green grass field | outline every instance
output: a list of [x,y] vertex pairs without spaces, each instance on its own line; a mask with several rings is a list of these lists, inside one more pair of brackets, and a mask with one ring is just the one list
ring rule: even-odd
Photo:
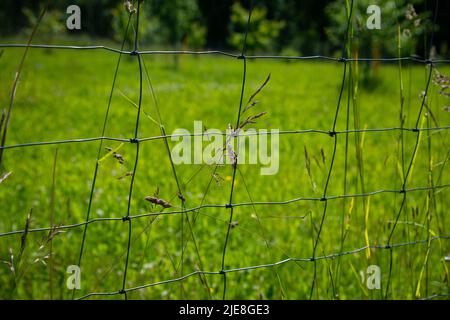
[[[316,264],[316,280],[312,299],[384,299],[392,251],[392,272],[388,299],[412,299],[449,293],[448,273],[449,239],[426,240],[431,237],[449,235],[449,188],[409,192],[391,243],[426,242],[389,249],[372,249],[314,262],[289,262],[276,266],[227,273],[227,299],[309,299]],[[14,101],[6,145],[100,136],[118,55],[102,51],[83,51],[30,49]],[[68,225],[85,221],[99,141],[5,149],[1,173],[12,172],[0,185],[0,233],[24,229],[28,214],[32,208],[31,228],[50,227],[53,213],[54,225]],[[177,214],[133,219],[126,289],[176,278],[197,270],[220,272],[223,247],[227,231],[230,210],[223,207],[200,209],[187,214],[190,225]],[[236,122],[242,81],[242,61],[218,56],[180,56],[178,68],[174,68],[172,56],[143,56],[154,88],[166,134],[182,127],[192,132],[194,120],[201,120],[206,127],[224,130]],[[342,64],[331,62],[285,62],[269,60],[248,61],[245,101],[271,73],[271,80],[258,96],[254,112],[268,112],[251,127],[258,129],[302,130],[307,129],[331,130],[336,109],[342,76]],[[273,263],[289,258],[310,258],[326,203],[319,201],[295,201],[285,205],[236,206],[225,261],[225,270]],[[0,298],[29,299],[72,299],[72,291],[66,288],[67,266],[77,264],[84,227],[78,226],[49,237],[48,231],[28,233],[24,244],[22,234],[0,236],[0,286]],[[261,176],[259,165],[238,165],[233,203],[283,201],[303,197],[321,198],[331,162],[334,138],[320,133],[280,135],[280,166],[277,175]],[[385,189],[400,190],[403,181],[400,130],[348,134],[348,165],[345,171],[346,134],[337,135],[337,149],[327,195],[357,194]],[[372,245],[386,245],[403,197],[401,193],[380,193],[369,196],[329,200],[316,256],[333,254]],[[128,224],[119,220],[89,223],[82,262],[81,289],[75,292],[75,298],[93,292],[115,292],[121,289],[128,242]],[[180,210],[177,189],[163,139],[141,142],[130,215],[161,211],[143,199],[159,190],[159,196],[175,206],[164,211]],[[368,87],[359,86],[357,104],[358,128],[387,128],[400,126],[400,92],[398,65],[384,64],[379,68],[379,82]],[[125,158],[123,165],[111,156],[100,162],[90,219],[113,217],[121,219],[126,213],[131,176],[122,176],[133,169],[136,146],[125,142],[118,152]],[[107,124],[106,137],[133,138],[139,92],[139,71],[136,57],[123,56]],[[449,153],[448,130],[423,131],[406,188],[444,186],[450,183],[447,165]],[[221,166],[216,170],[223,180],[212,179],[213,165],[176,165],[176,171],[186,198],[186,208],[194,208],[202,203],[225,205],[229,199],[232,169],[230,165]],[[222,299],[223,275],[211,274],[153,286],[127,293],[130,299]],[[428,71],[423,65],[404,64],[402,70],[405,100],[405,128],[414,128],[421,104],[421,93],[425,88]],[[24,49],[4,49],[0,62],[0,106],[7,108],[14,76]],[[420,127],[449,126],[450,115],[443,107],[449,103],[432,83],[426,103],[431,111],[424,112],[420,120]],[[155,106],[145,80],[142,107],[139,131],[140,138],[160,135],[160,129],[149,117],[156,118]],[[355,128],[354,104],[347,109],[348,91],[345,87],[336,129],[345,131],[348,111],[350,128]],[[369,290],[360,275],[370,264],[381,267],[381,290]],[[408,168],[418,133],[404,131],[404,166]],[[120,142],[104,141],[103,147],[119,148]],[[357,148],[362,150],[363,167],[357,163]],[[439,72],[449,75],[450,68],[438,65]],[[121,295],[94,297],[122,299]],[[52,173],[56,150],[56,174]],[[342,242],[342,229],[347,236]],[[56,185],[52,193],[52,177]]]

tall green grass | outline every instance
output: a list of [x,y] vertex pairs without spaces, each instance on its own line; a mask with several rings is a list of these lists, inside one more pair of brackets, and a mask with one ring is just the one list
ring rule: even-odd
[[[30,49],[17,90],[6,145],[28,142],[91,137],[99,135],[118,56],[110,53]],[[0,174],[11,173],[0,185],[0,232],[84,222],[99,142],[59,144],[57,162],[55,158],[56,145],[6,149]],[[174,68],[170,56],[144,56],[166,134],[179,127],[193,131],[193,120],[202,120],[206,127],[225,130],[234,120],[241,87],[242,67],[240,61],[219,57],[180,57],[178,70]],[[178,277],[182,255],[183,275],[196,270],[220,271],[223,242],[228,225],[228,211],[222,208],[206,208],[187,214],[183,230],[178,216],[161,216],[134,220],[126,288]],[[329,130],[333,120],[342,74],[342,64],[320,62],[291,62],[265,61],[248,61],[248,78],[244,96],[249,97],[271,73],[271,80],[259,95],[258,111],[267,112],[253,127],[284,130],[309,129]],[[407,204],[391,243],[427,240],[423,244],[394,248],[390,298],[414,299],[449,292],[448,269],[444,257],[449,254],[448,240],[430,241],[433,235],[448,235],[448,189],[408,193]],[[323,206],[322,202],[299,201],[284,205],[235,207],[225,269],[270,263],[292,257],[312,257],[312,239],[316,239]],[[26,242],[20,234],[0,238],[0,298],[72,298],[65,284],[67,266],[77,263],[83,227],[55,232],[26,233]],[[257,165],[240,165],[235,180],[234,202],[280,201],[301,197],[320,197],[327,175],[334,143],[328,135],[309,133],[280,136],[280,171],[275,176],[261,176]],[[401,188],[402,153],[407,161],[412,155],[416,133],[389,131],[340,135],[328,195],[337,195]],[[382,64],[377,84],[367,88],[358,83],[357,63],[350,65],[352,75],[342,98],[344,103],[335,129],[399,127],[399,89],[410,106],[402,111],[404,126],[411,129],[420,106],[420,94],[424,87],[423,66],[405,63],[401,66],[405,91],[399,88],[399,65]],[[399,194],[383,193],[367,198],[328,200],[328,212],[317,249],[317,256],[386,243],[401,200]],[[75,295],[120,290],[128,233],[127,227],[121,221],[91,223],[87,232],[80,290]],[[291,262],[279,266],[227,274],[227,298],[297,299],[309,297],[314,270],[312,262]],[[381,266],[383,289],[386,284],[389,265],[389,250],[366,251],[318,262],[314,298],[341,299],[380,298],[380,292],[368,290],[358,276],[370,263]],[[123,164],[103,150],[92,205],[92,218],[124,217],[135,148],[129,144],[104,142],[104,146],[121,152]],[[145,199],[159,189],[159,197],[177,205],[178,190],[164,140],[142,142],[131,210],[132,215],[159,210]],[[175,167],[187,209],[205,203],[227,204],[231,184],[232,166],[179,165]],[[136,60],[125,55],[120,66],[105,136],[132,138],[138,94]],[[449,183],[446,167],[449,154],[447,130],[423,132],[407,187],[442,185]],[[222,298],[222,277],[217,275],[189,277],[181,282],[161,285],[128,293],[131,299]],[[5,49],[0,64],[0,105],[7,105],[21,49]],[[448,125],[450,115],[443,108],[447,102],[435,86],[431,86],[423,126]],[[162,134],[150,89],[144,91],[140,129],[140,138]],[[449,67],[437,66],[442,73],[449,73]],[[184,246],[180,243],[182,229],[184,234]],[[167,139],[169,149],[175,143]]]

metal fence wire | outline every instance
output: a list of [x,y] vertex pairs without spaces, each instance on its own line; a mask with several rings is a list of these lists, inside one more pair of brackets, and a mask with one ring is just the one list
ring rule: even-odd
[[[86,216],[85,220],[78,223],[0,232],[0,238],[28,233],[34,233],[83,228],[83,233],[79,251],[78,266],[82,266],[84,249],[89,225],[96,223],[113,222],[126,223],[128,227],[128,237],[123,272],[122,282],[116,291],[108,292],[92,292],[79,297],[73,291],[73,298],[82,299],[99,296],[122,296],[127,300],[127,293],[151,287],[182,281],[197,275],[215,275],[223,278],[223,299],[227,298],[227,274],[274,267],[293,262],[313,263],[314,267],[314,275],[311,285],[310,298],[312,298],[317,279],[317,263],[322,260],[334,259],[339,257],[358,254],[369,249],[378,250],[387,250],[390,255],[389,272],[384,297],[389,299],[389,295],[393,265],[393,252],[396,248],[430,244],[434,241],[450,241],[450,235],[430,235],[425,239],[399,243],[393,243],[392,238],[399,223],[399,219],[404,210],[408,194],[415,192],[430,192],[448,188],[450,184],[434,185],[419,187],[408,187],[407,183],[418,147],[421,132],[440,132],[449,130],[450,126],[423,127],[418,124],[426,108],[426,101],[433,73],[437,64],[449,64],[450,60],[412,57],[382,58],[354,58],[347,56],[347,46],[354,5],[352,0],[348,9],[346,30],[341,57],[321,56],[247,55],[247,44],[253,7],[253,0],[250,6],[246,30],[244,36],[241,53],[237,54],[223,51],[183,51],[179,50],[165,51],[140,51],[138,37],[140,13],[142,3],[138,0],[135,13],[130,11],[123,42],[120,49],[103,46],[86,46],[31,44],[0,44],[1,48],[47,48],[63,50],[103,50],[118,54],[118,58],[100,137],[22,143],[9,145],[3,141],[0,151],[3,156],[4,150],[48,145],[71,144],[98,141],[99,145]],[[333,119],[329,130],[308,129],[279,131],[279,135],[321,134],[329,136],[333,145],[331,160],[326,176],[326,180],[321,197],[299,197],[282,201],[246,202],[234,203],[234,187],[238,165],[237,160],[233,165],[231,187],[228,204],[203,204],[190,208],[186,206],[185,193],[180,184],[167,140],[173,137],[192,137],[198,134],[166,134],[164,127],[160,122],[161,135],[139,138],[139,133],[144,77],[149,77],[142,55],[218,55],[240,60],[242,64],[242,80],[239,104],[237,112],[236,128],[239,127],[247,76],[247,61],[258,59],[297,60],[324,60],[342,64],[342,79]],[[199,270],[166,280],[130,287],[126,287],[133,228],[133,220],[166,215],[182,215],[182,223],[191,224],[188,213],[195,213],[208,208],[223,208],[229,215],[227,230],[223,243],[221,265],[220,269],[215,271]],[[427,80],[414,128],[407,128],[403,126],[379,128],[351,129],[347,126],[346,130],[337,130],[336,125],[341,108],[344,89],[348,76],[349,64],[356,61],[365,61],[394,62],[409,61],[427,66]],[[271,263],[226,269],[227,249],[235,208],[246,206],[278,206],[307,201],[323,202],[323,209],[311,256],[300,258],[289,258]],[[350,133],[378,132],[404,132],[416,135],[412,156],[406,163],[406,169],[401,186],[397,189],[385,189],[353,194],[330,195],[328,189],[334,166],[336,152],[340,137],[348,137]],[[333,200],[349,198],[362,198],[385,193],[401,194],[401,204],[392,222],[387,243],[380,245],[368,245],[354,249],[319,255],[317,250],[327,213],[328,203]],[[132,215],[130,211],[135,177],[138,164],[141,143],[163,139],[171,163],[172,173],[177,186],[177,193],[181,209]],[[101,155],[104,141],[115,141],[134,145],[136,152],[129,188],[126,214],[122,217],[91,218],[91,211]],[[121,60],[124,55],[134,56],[139,68],[139,94],[134,131],[134,135],[128,139],[104,136],[112,99]],[[131,26],[134,30],[134,43],[133,50],[124,50],[126,36]],[[424,299],[448,297],[448,294],[434,294]],[[433,12],[435,23],[438,10],[438,0]],[[430,43],[433,44],[434,26],[431,33]],[[152,87],[153,102],[157,103]],[[267,133],[245,133],[258,135]]]

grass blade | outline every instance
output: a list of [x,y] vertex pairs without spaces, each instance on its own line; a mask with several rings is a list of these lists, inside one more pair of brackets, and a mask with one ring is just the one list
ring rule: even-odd
[[256,100],[255,103],[252,103],[255,97],[260,93],[270,80],[271,75],[270,72],[268,76],[262,85],[252,94],[248,101],[246,106],[242,112],[243,113],[247,110],[254,106],[256,104]]

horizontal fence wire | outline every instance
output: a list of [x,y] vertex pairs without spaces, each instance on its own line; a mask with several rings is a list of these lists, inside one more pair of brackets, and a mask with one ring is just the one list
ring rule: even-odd
[[[446,64],[450,63],[450,59],[425,59],[421,57],[413,56],[393,57],[385,58],[361,57],[355,58],[337,57],[321,55],[300,56],[290,55],[245,55],[245,59],[255,60],[256,59],[267,59],[290,60],[321,60],[339,62],[388,62],[409,61],[424,64]],[[139,55],[218,55],[238,59],[243,59],[243,55],[231,52],[216,50],[199,51],[181,50],[143,50],[139,51]],[[62,45],[30,44],[29,48],[46,49],[84,50],[104,50],[120,54],[131,55],[137,54],[135,51],[123,50],[106,46],[84,46]],[[15,44],[0,44],[0,48],[20,48],[27,47],[27,44]]]
[[[425,239],[421,240],[402,243],[396,243],[388,245],[373,245],[365,246],[355,249],[321,256],[302,258],[289,258],[272,263],[250,266],[224,270],[216,271],[195,271],[178,278],[175,278],[147,284],[126,289],[125,292],[130,292],[156,286],[182,281],[196,275],[221,275],[229,273],[241,272],[265,268],[270,268],[282,265],[291,262],[314,262],[320,260],[324,260],[333,259],[344,256],[357,254],[363,252],[368,249],[383,250],[389,250],[393,248],[398,248],[417,245],[424,244],[438,240],[450,240],[450,236],[436,236],[429,239]],[[78,299],[83,300],[93,296],[109,296],[122,294],[118,291],[116,292],[98,292],[88,293]],[[436,295],[428,297],[432,299],[447,295]]]
[[[96,296],[107,296],[124,295],[127,299],[127,293],[151,287],[182,281],[196,275],[221,275],[224,280],[223,299],[226,293],[226,274],[280,266],[292,262],[314,262],[314,278],[311,289],[311,298],[313,293],[316,275],[316,262],[361,253],[368,249],[379,250],[390,250],[392,267],[392,249],[418,245],[429,244],[437,240],[450,240],[450,235],[438,235],[421,240],[398,243],[391,243],[391,238],[409,192],[432,191],[449,188],[450,184],[413,187],[405,187],[413,161],[412,157],[401,189],[383,189],[353,194],[327,195],[327,189],[333,169],[338,136],[361,133],[404,132],[418,133],[423,132],[437,132],[450,130],[450,126],[424,127],[419,128],[417,124],[414,128],[396,127],[336,130],[336,122],[340,109],[342,94],[347,75],[348,63],[355,62],[409,62],[428,65],[430,69],[427,85],[418,117],[419,120],[423,110],[430,83],[433,67],[437,64],[450,64],[450,59],[431,59],[415,56],[409,56],[389,58],[354,58],[346,56],[346,47],[347,39],[345,39],[341,57],[318,55],[304,56],[266,55],[246,55],[246,41],[249,31],[252,9],[251,5],[241,54],[217,50],[198,51],[180,50],[139,50],[138,44],[139,14],[141,1],[138,1],[134,31],[134,50],[124,50],[125,38],[128,31],[127,27],[121,49],[99,45],[90,46],[35,44],[0,44],[0,48],[25,48],[87,51],[100,50],[120,54],[108,104],[102,135],[97,137],[79,138],[49,141],[27,142],[0,146],[0,150],[51,145],[112,141],[135,144],[137,149],[128,199],[128,207],[126,215],[121,217],[89,218],[90,204],[85,221],[69,224],[0,232],[0,238],[31,233],[73,229],[84,227],[83,241],[80,250],[80,264],[88,225],[103,222],[128,222],[128,240],[122,285],[120,290],[109,292],[92,292],[77,298],[84,299]],[[175,169],[171,160],[174,177],[177,183],[181,207],[174,207],[175,210],[165,210],[133,215],[130,208],[134,179],[137,169],[140,143],[149,141],[164,140],[167,148],[167,139],[181,137],[207,136],[208,132],[189,134],[166,134],[160,118],[161,135],[140,138],[138,134],[140,110],[143,86],[143,70],[148,75],[142,55],[216,55],[241,60],[243,64],[243,78],[237,120],[238,126],[246,80],[246,61],[251,60],[264,59],[310,61],[318,60],[344,63],[342,82],[333,125],[331,130],[310,129],[288,130],[279,130],[276,134],[282,135],[315,134],[329,135],[334,141],[334,150],[330,167],[327,173],[327,180],[321,197],[299,197],[287,200],[267,201],[233,202],[233,183],[230,191],[229,204],[203,204],[190,208],[185,206]],[[227,233],[224,243],[221,269],[217,271],[205,271],[199,270],[184,274],[181,266],[181,276],[133,287],[126,287],[126,277],[130,252],[133,220],[161,216],[181,216],[182,233],[185,227],[182,223],[189,222],[187,213],[196,213],[205,208],[222,208],[230,214]],[[324,209],[312,256],[304,258],[290,258],[270,263],[233,268],[225,268],[226,249],[231,227],[234,208],[250,206],[280,206],[304,201],[324,203]],[[403,194],[403,201],[395,220],[390,222],[394,225],[386,245],[368,245],[353,249],[343,250],[330,254],[316,255],[316,248],[320,238],[320,233],[326,217],[328,201],[351,198],[364,198],[381,194]],[[104,136],[110,106],[121,55],[136,55],[139,68],[139,86],[140,90],[134,137],[130,138],[112,137]],[[240,137],[269,135],[273,132],[246,132],[237,134]],[[92,201],[100,154],[99,150],[90,197]],[[346,38],[349,31],[353,5],[352,0],[348,17]],[[434,294],[423,299],[445,298],[450,296],[446,294]],[[233,181],[237,170],[237,162],[233,167]],[[419,135],[416,135],[415,150],[418,146]],[[130,13],[128,27],[130,24],[132,13]],[[182,237],[182,248],[184,248],[184,241]],[[226,132],[219,134],[226,137]]]
[[[91,219],[87,221],[66,225],[56,225],[52,227],[33,228],[27,229],[27,233],[42,232],[53,230],[59,230],[70,229],[98,222],[113,221],[125,221],[128,219],[138,219],[142,218],[172,215],[179,215],[184,213],[197,212],[202,209],[207,208],[219,208],[228,209],[234,207],[259,206],[286,205],[294,203],[308,201],[323,202],[331,200],[350,198],[359,198],[388,193],[401,194],[418,191],[426,191],[450,188],[450,184],[449,184],[435,186],[419,187],[395,190],[386,189],[378,190],[361,194],[354,194],[332,195],[325,197],[302,197],[281,201],[257,201],[236,203],[216,204],[204,204],[191,208],[187,208],[181,211],[166,211],[145,213],[136,215],[130,215],[127,217],[108,217]],[[0,233],[0,237],[2,237],[23,234],[26,230],[17,230],[13,231],[5,232]]]
[[[50,141],[28,142],[0,147],[0,149],[9,149],[48,145],[52,145],[89,142],[94,142],[102,140],[129,143],[133,143],[176,138],[189,137],[199,137],[197,136],[207,137],[210,135],[227,136],[227,133],[220,132],[208,134],[204,132],[202,133],[176,134],[162,135],[140,138],[101,137],[94,137],[69,139]],[[375,128],[340,130],[333,131],[314,129],[292,130],[283,130],[275,132],[266,131],[258,132],[247,132],[239,133],[238,137],[244,137],[271,135],[286,135],[305,134],[312,133],[330,135],[330,136],[342,134],[360,133],[383,132],[399,131],[412,132],[441,131],[450,130],[450,126],[440,126],[438,127],[407,128],[401,127]]]

